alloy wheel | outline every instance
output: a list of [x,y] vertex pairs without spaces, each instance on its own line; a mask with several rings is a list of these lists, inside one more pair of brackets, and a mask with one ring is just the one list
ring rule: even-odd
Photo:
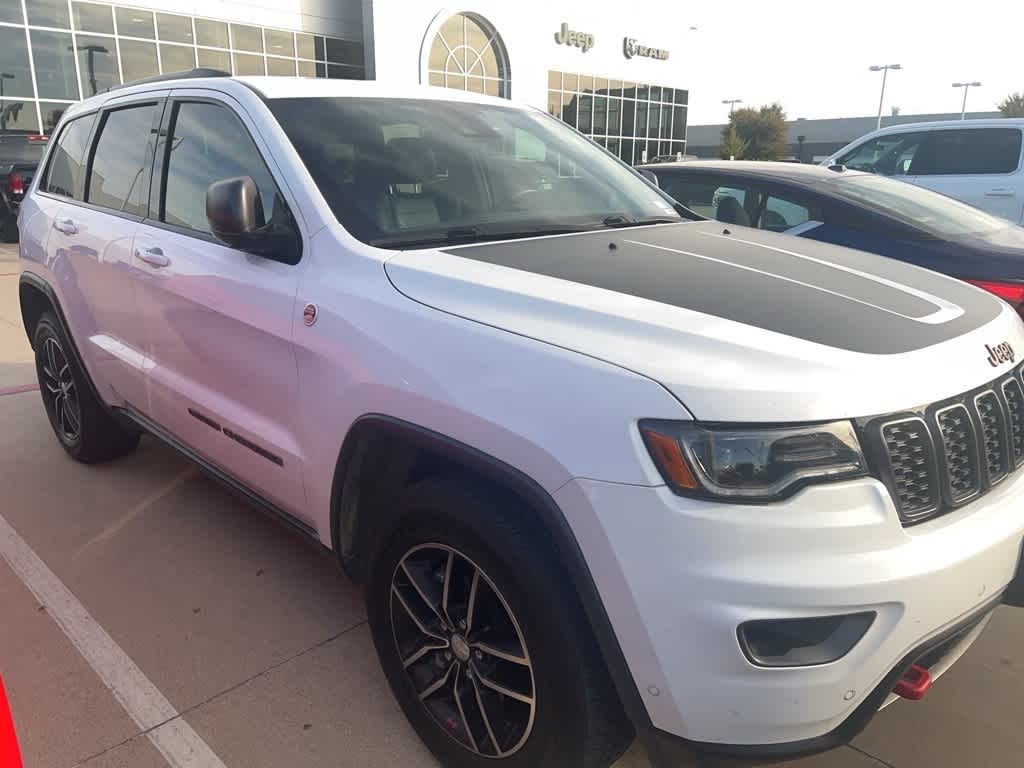
[[44,392],[53,417],[56,428],[66,441],[73,442],[79,438],[81,427],[81,413],[77,390],[68,360],[57,339],[50,337],[45,340],[41,366]]
[[467,750],[486,758],[506,758],[522,749],[532,730],[537,705],[533,668],[520,625],[502,594],[483,570],[467,556],[444,544],[423,544],[410,549],[399,562],[392,577],[390,611],[394,638],[402,665],[423,707],[441,728]]

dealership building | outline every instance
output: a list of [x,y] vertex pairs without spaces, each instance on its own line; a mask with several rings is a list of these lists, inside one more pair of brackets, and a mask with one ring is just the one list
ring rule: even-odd
[[0,0],[0,132],[49,133],[68,104],[127,81],[202,66],[248,75],[373,79],[390,84],[431,84],[525,101],[558,116],[629,162],[685,152],[688,93],[681,74],[682,56],[673,46],[683,39],[669,28],[635,19],[658,19],[658,14],[633,14],[631,19],[594,5],[577,15],[531,0],[518,3],[479,0],[472,6],[446,8],[421,0],[137,0],[121,4],[71,0]]

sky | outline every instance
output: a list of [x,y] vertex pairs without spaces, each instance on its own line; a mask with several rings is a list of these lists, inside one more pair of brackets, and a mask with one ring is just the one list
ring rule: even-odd
[[889,73],[883,115],[897,105],[903,114],[959,112],[963,91],[951,88],[953,81],[981,81],[982,87],[969,90],[968,111],[992,111],[1011,92],[1024,90],[1024,4],[1019,0],[973,0],[968,3],[945,3],[934,0],[862,0],[840,3],[833,0],[778,2],[735,0],[731,2],[680,3],[676,0],[645,0],[665,17],[663,28],[676,30],[664,45],[671,45],[676,84],[690,89],[689,125],[700,125],[725,122],[729,108],[720,101],[737,97],[750,107],[779,101],[790,119],[864,116],[877,114],[882,74],[869,72],[869,65],[899,63],[904,69]]

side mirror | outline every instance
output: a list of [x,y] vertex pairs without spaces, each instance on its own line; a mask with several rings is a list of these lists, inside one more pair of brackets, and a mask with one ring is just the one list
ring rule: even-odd
[[639,172],[646,179],[656,187],[660,187],[659,181],[657,176],[652,171],[645,169],[640,169]]
[[265,226],[263,207],[258,188],[251,177],[244,176],[225,179],[211,183],[207,189],[206,200],[206,212],[212,234],[219,240],[231,247],[248,251]]
[[283,200],[275,199],[274,214],[270,222],[266,221],[263,204],[258,187],[250,176],[242,176],[219,180],[209,184],[206,195],[206,214],[212,233],[219,241],[232,248],[290,264],[298,263],[301,250],[301,242]]

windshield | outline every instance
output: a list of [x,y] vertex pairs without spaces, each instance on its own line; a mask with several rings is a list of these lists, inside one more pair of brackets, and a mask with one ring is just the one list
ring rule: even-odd
[[297,150],[338,220],[357,238],[379,246],[407,247],[634,224],[684,220],[666,197],[617,160],[568,127],[543,113],[506,106],[418,99],[295,98],[271,100],[270,107]]
[[25,136],[0,136],[0,164],[9,163],[39,163],[46,148],[46,142],[37,140],[29,141]]
[[911,226],[924,230],[935,237],[949,238],[991,233],[1009,227],[1010,222],[991,215],[947,196],[904,182],[876,176],[858,175],[837,178],[826,183],[837,196],[866,204],[882,213],[892,216]]

